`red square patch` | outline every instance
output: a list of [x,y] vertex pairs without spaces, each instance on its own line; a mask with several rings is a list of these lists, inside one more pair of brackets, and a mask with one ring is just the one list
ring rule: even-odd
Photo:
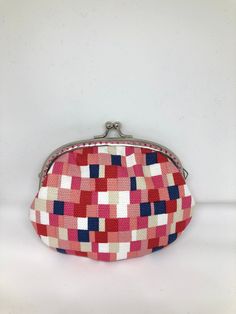
[[117,166],[113,165],[106,165],[105,168],[105,177],[108,178],[117,178],[117,168],[118,170]]
[[177,209],[177,200],[168,200],[170,201],[166,201],[166,212],[169,213],[175,212]]
[[153,239],[149,239],[148,242],[148,248],[151,249],[159,246],[159,238],[151,238]]
[[83,191],[82,189],[80,196],[80,204],[86,205],[88,204],[92,204],[92,192],[90,191]]
[[99,243],[107,243],[108,239],[107,234],[107,232],[95,232],[95,241]]
[[65,163],[61,162],[56,161],[53,166],[52,173],[58,174],[62,174],[63,170],[63,166],[64,164]]
[[184,178],[183,177],[181,173],[177,172],[178,173],[173,173],[173,177],[174,179],[175,185],[181,185],[185,184]]
[[88,165],[87,154],[83,153],[84,154],[77,154],[76,159],[76,164],[80,166]]
[[41,235],[46,236],[47,234],[47,226],[42,224],[37,224],[37,230],[39,235]]
[[96,191],[107,191],[107,179],[105,178],[98,178],[96,179],[95,180],[95,187]]
[[75,204],[74,207],[74,216],[77,217],[86,217],[87,212],[86,209],[86,205],[79,204]]
[[161,200],[160,199],[159,194],[157,189],[150,189],[152,190],[148,190],[148,198],[149,202],[153,202]]
[[118,230],[118,219],[114,219],[110,218],[112,219],[108,219],[105,221],[106,229],[109,233],[109,231],[112,232],[110,231],[117,232]]
[[120,218],[118,221],[119,227],[119,231],[129,231],[130,229],[130,218]]
[[185,229],[186,225],[186,222],[184,221],[179,221],[181,222],[177,222],[176,225],[176,231],[177,233],[181,232]]

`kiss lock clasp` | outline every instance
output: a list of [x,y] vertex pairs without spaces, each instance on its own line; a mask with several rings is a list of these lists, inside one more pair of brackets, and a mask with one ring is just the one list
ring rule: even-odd
[[100,135],[94,136],[94,139],[105,138],[106,138],[111,130],[116,130],[119,136],[119,137],[124,138],[132,138],[132,135],[128,135],[124,134],[121,130],[121,123],[119,121],[113,122],[107,121],[105,124],[105,128],[106,128],[104,133]]

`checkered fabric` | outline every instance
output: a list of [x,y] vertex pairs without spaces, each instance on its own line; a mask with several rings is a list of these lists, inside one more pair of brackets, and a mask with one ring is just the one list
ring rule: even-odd
[[36,231],[44,243],[62,253],[72,254],[89,257],[96,260],[113,261],[142,256],[158,250],[173,242],[183,231],[191,220],[192,213],[193,199],[182,175],[177,167],[163,154],[152,149],[132,146],[116,145],[106,145],[83,147],[66,153],[57,158],[51,166],[31,206],[30,218]]

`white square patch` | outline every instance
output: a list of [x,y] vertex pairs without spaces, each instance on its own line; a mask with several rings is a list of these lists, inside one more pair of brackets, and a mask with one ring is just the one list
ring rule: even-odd
[[191,194],[187,185],[185,183],[184,188],[184,195],[186,196],[190,196]]
[[90,170],[89,166],[80,166],[81,176],[81,177],[88,178],[90,177]]
[[72,178],[71,176],[63,175],[61,177],[61,188],[68,189],[72,188],[71,187]]
[[158,215],[157,226],[158,224],[158,226],[167,224],[167,220],[168,216],[167,214],[162,214]]
[[48,187],[41,187],[39,191],[38,196],[39,199],[43,199],[46,200],[47,198],[48,191]]
[[136,241],[137,239],[137,230],[132,230],[131,237],[132,241]]
[[40,235],[41,240],[47,245],[49,246],[49,237]]
[[98,153],[108,153],[108,147],[106,146],[99,146],[98,149]]
[[117,155],[126,156],[125,147],[123,146],[118,146],[120,145],[116,146],[116,153]]
[[36,214],[35,210],[31,209],[30,210],[30,219],[32,222],[36,222]]
[[77,218],[77,228],[80,230],[88,230],[88,218],[84,217],[79,217],[81,218]]
[[162,173],[160,164],[156,164],[158,163],[150,165],[150,172],[151,176],[161,175]]
[[42,211],[40,211],[40,223],[45,225],[49,225],[49,213]]
[[123,242],[119,243],[119,252],[128,252],[130,249],[130,242]]
[[109,193],[107,192],[98,192],[98,204],[109,204]]
[[136,155],[132,154],[126,157],[126,161],[127,167],[131,167],[135,165],[136,165],[136,161],[135,156]]
[[99,252],[108,253],[109,251],[109,243],[99,243],[98,245],[99,247],[98,248]]
[[117,204],[117,218],[121,218],[128,217],[127,205],[125,204]]
[[127,252],[118,252],[117,255],[117,260],[120,260],[127,259]]

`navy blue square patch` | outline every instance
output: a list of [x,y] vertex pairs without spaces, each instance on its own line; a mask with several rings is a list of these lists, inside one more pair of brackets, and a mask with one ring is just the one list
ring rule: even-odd
[[168,237],[168,244],[172,243],[173,242],[177,239],[177,233],[173,233],[175,234],[170,234]]
[[157,163],[157,153],[155,152],[151,152],[153,153],[147,153],[146,156],[146,165],[149,165]]
[[99,165],[89,165],[90,169],[90,178],[98,178],[99,176]]
[[88,229],[91,231],[99,231],[99,219],[95,217],[96,218],[90,217],[88,219]]
[[117,155],[111,155],[111,161],[112,165],[121,165],[121,156]]
[[83,242],[89,242],[89,231],[85,230],[78,230],[78,241]]
[[64,215],[64,202],[62,201],[54,201],[53,213],[59,215]]
[[158,202],[154,202],[154,211],[155,215],[162,214],[166,213],[166,202],[164,201],[156,201]]
[[67,254],[66,251],[66,250],[58,248],[55,249],[60,253]]
[[131,190],[136,190],[137,189],[136,178],[137,177],[132,177],[130,178],[131,184]]
[[179,193],[178,186],[172,186],[168,187],[169,196],[171,200],[174,200],[179,198]]
[[155,252],[160,250],[165,246],[160,246],[158,247],[154,247],[152,250],[152,252]]
[[147,216],[151,215],[151,204],[148,202],[144,202],[146,203],[141,203],[140,206],[140,215],[143,216]]

